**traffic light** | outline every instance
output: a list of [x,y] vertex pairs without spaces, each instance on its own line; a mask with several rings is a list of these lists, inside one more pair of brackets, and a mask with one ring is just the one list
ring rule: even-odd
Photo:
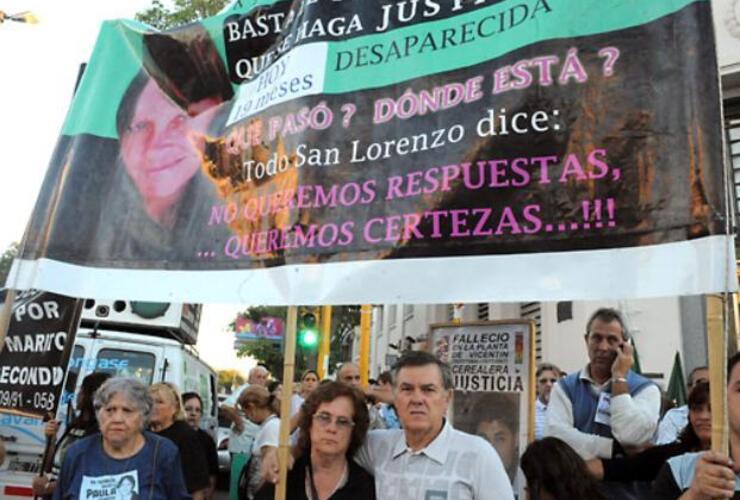
[[313,350],[318,346],[320,336],[319,331],[319,325],[320,309],[317,307],[306,307],[301,310],[298,322],[298,344],[303,348]]

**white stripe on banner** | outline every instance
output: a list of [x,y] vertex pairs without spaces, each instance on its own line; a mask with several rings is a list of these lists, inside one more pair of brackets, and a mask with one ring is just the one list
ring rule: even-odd
[[320,304],[485,302],[627,299],[699,294],[737,290],[733,236],[719,235],[682,242],[630,248],[548,253],[459,257],[402,259],[280,266],[268,269],[220,271],[179,271],[90,268],[47,259],[14,262],[7,283],[20,289],[37,288],[76,297],[151,301],[277,305]]
[[327,54],[329,45],[325,42],[298,46],[284,55],[258,76],[248,83],[244,83],[239,87],[238,96],[227,121],[227,126],[244,119],[274,105],[301,97],[323,93]]

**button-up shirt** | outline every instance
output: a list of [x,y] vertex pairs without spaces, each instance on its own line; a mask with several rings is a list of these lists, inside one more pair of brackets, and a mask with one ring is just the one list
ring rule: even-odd
[[513,500],[514,496],[510,482],[499,456],[491,445],[481,438],[456,430],[446,422],[441,431],[431,443],[421,450],[413,451],[407,445],[403,430],[379,430],[369,432],[365,443],[355,457],[356,461],[375,476],[376,496],[380,499],[415,500]]

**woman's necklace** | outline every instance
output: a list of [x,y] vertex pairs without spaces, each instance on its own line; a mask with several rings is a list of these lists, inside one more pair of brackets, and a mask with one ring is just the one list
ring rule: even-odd
[[[307,465],[308,472],[306,480],[307,480],[307,488],[310,500],[322,500],[315,485],[313,473],[310,463],[310,458],[308,467]],[[348,473],[347,461],[345,461],[343,469],[334,487],[324,499],[327,500],[331,498],[336,492],[339,489],[344,485],[347,479]]]

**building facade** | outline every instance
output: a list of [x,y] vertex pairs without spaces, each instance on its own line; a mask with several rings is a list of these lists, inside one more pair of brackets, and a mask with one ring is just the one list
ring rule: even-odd
[[[657,299],[584,302],[551,302],[466,304],[461,311],[463,321],[477,320],[532,319],[537,326],[536,352],[538,361],[551,361],[566,371],[578,370],[588,361],[584,342],[585,326],[590,314],[599,307],[615,307],[622,311],[637,348],[642,371],[664,387],[668,383],[676,352],[680,353],[685,374],[694,367],[706,364],[706,310],[704,297],[670,297]],[[712,0],[721,83],[727,158],[731,174],[731,194],[734,198],[735,215],[740,209],[740,0]],[[374,307],[370,366],[372,377],[390,367],[402,350],[424,348],[430,325],[452,320],[455,308],[452,304],[438,305],[418,305],[387,304]],[[358,357],[359,350],[356,341],[352,351],[354,359]]]

